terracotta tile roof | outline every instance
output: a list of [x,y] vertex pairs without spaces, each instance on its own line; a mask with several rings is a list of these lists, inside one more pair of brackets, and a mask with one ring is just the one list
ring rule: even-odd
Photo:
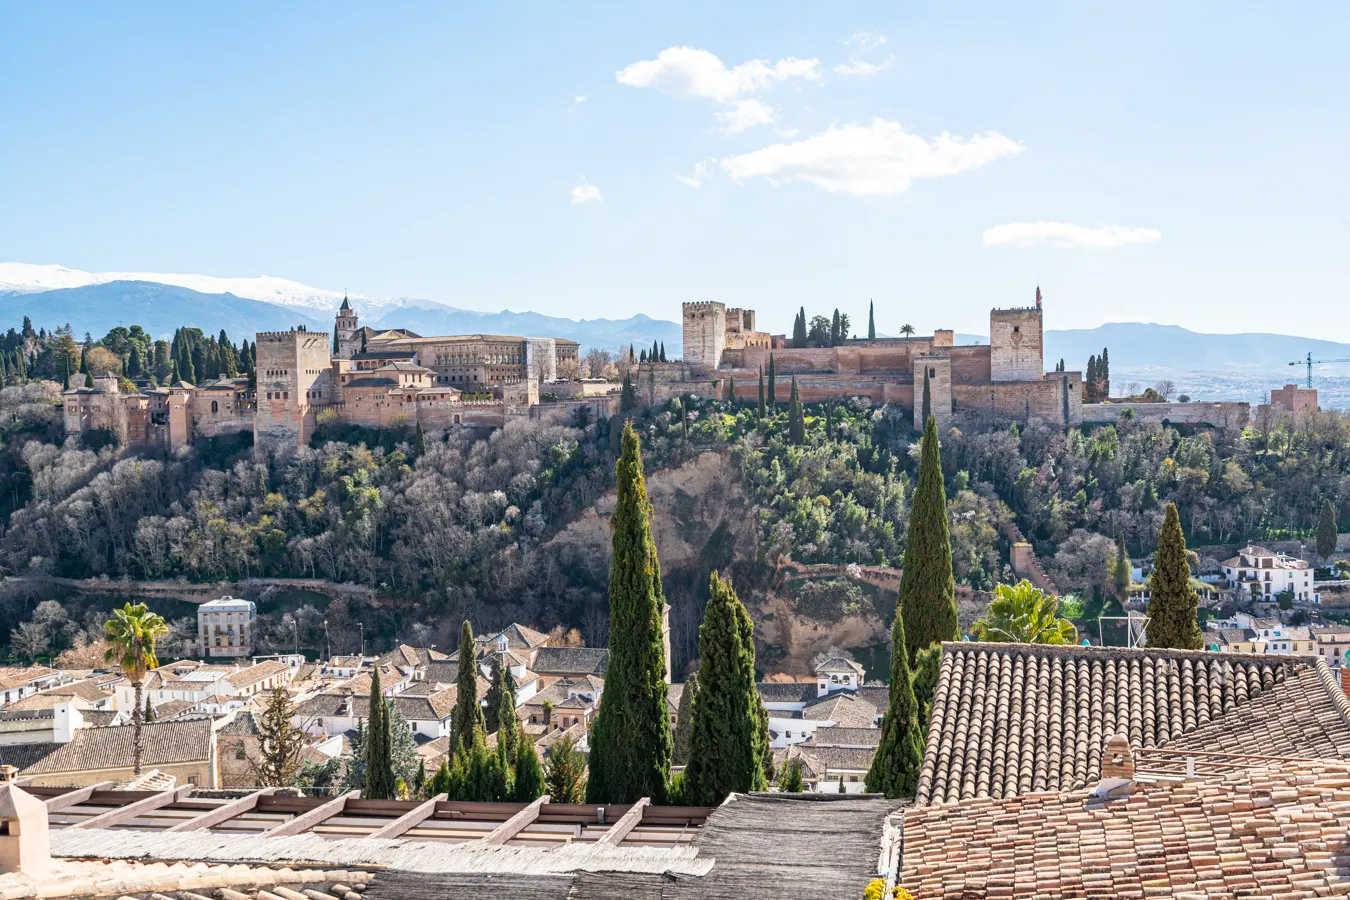
[[418,648],[405,644],[400,644],[391,651],[378,658],[376,664],[380,666],[424,666],[432,660],[445,660],[447,655],[430,648]]
[[815,681],[800,681],[796,682],[761,682],[756,685],[764,702],[769,703],[805,703],[817,697],[818,693],[818,687]]
[[1005,644],[946,643],[915,803],[950,803],[966,799],[1084,788],[1100,778],[1101,746],[1109,735],[1123,732],[1134,747],[1182,746],[1189,734],[1202,745],[1190,749],[1219,750],[1239,742],[1271,755],[1310,756],[1310,751],[1297,752],[1299,735],[1310,728],[1309,744],[1323,752],[1350,755],[1350,708],[1323,662],[1315,658],[1162,650]]
[[269,660],[233,673],[226,677],[226,681],[236,688],[246,688],[288,671],[288,667],[285,663],[275,660]]
[[1003,897],[1176,897],[1181,898],[1258,897],[1296,898],[1350,894],[1350,768],[1336,763],[1310,763],[1277,769],[1240,771],[1212,780],[1149,784],[1136,782],[1131,796],[1109,801],[1094,800],[1088,792],[1027,794],[1009,798],[970,800],[950,806],[909,809],[903,815],[903,851],[898,882],[917,898]]
[[874,748],[880,744],[881,729],[875,727],[865,728],[836,726],[819,728],[814,731],[811,737],[804,744],[809,747],[833,746],[838,747],[869,747]]
[[840,726],[854,728],[872,728],[877,715],[885,710],[879,710],[870,703],[857,697],[850,692],[838,691],[809,703],[803,708],[801,717],[808,720],[823,721],[831,721]]
[[603,648],[539,647],[530,668],[537,673],[547,675],[604,675],[608,659],[608,650]]
[[0,667],[0,690],[17,687],[28,684],[35,680],[56,674],[56,670],[39,665],[25,667]]
[[[132,725],[77,729],[72,740],[26,770],[25,774],[73,772],[89,769],[108,769],[130,767],[133,762]],[[150,767],[179,762],[210,760],[212,722],[208,717],[144,723],[143,766]]]

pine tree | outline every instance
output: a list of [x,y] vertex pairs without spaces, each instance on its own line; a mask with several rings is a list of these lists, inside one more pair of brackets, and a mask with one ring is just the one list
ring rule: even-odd
[[927,367],[925,367],[921,406],[921,421],[925,426],[932,416],[932,404],[930,380]]
[[305,743],[305,734],[293,725],[295,710],[285,689],[279,687],[268,691],[266,707],[257,719],[259,743],[258,759],[252,763],[258,785],[266,787],[284,787],[292,784],[301,765],[301,756]]
[[919,475],[908,527],[899,596],[899,616],[903,617],[903,634],[907,640],[909,655],[906,666],[913,665],[919,652],[932,644],[957,638],[958,626],[946,501],[940,458],[939,442],[935,420],[930,417],[927,421],[922,442]]
[[362,794],[363,799],[389,800],[395,798],[395,788],[388,717],[381,685],[379,671],[377,666],[373,671],[369,699],[369,715],[366,723],[364,752],[365,772],[365,784]]
[[794,325],[792,343],[795,348],[805,348],[807,345],[807,322],[803,306],[794,321]]
[[868,340],[875,340],[876,336],[876,333],[874,317],[874,303],[869,299],[868,333]]
[[801,793],[804,788],[800,759],[794,759],[784,768],[779,787],[782,792],[789,793]]
[[1147,609],[1146,643],[1148,647],[1198,650],[1203,648],[1203,639],[1197,621],[1198,596],[1190,585],[1191,573],[1187,559],[1186,543],[1175,504],[1170,502],[1166,506],[1164,522],[1160,531],[1150,586],[1151,597]]
[[799,447],[805,443],[805,433],[804,412],[800,400],[797,383],[794,375],[791,382],[789,408],[789,442]]
[[774,356],[770,353],[769,362],[767,389],[767,402],[769,409],[772,413],[776,414],[776,369]]
[[[589,784],[586,779],[586,760],[582,753],[576,749],[574,740],[570,737],[563,737],[556,741],[547,751],[544,770],[545,785],[552,803],[579,804],[590,794]],[[594,749],[592,749],[592,777],[594,777]]]
[[700,670],[703,688],[693,699],[688,765],[684,777],[684,804],[718,806],[730,793],[765,790],[763,755],[769,750],[760,729],[760,696],[754,683],[755,657],[752,621],[729,581],[723,581],[715,571],[710,575],[710,596],[700,632]]
[[882,723],[880,741],[865,781],[865,789],[870,793],[881,793],[892,799],[913,797],[923,753],[918,717],[918,709],[911,680],[903,616],[896,615],[892,631],[892,660],[888,708]]
[[609,583],[610,605],[610,647],[604,688],[590,737],[590,774],[587,789],[588,803],[630,803],[647,796],[658,805],[665,802],[673,742],[667,710],[666,666],[662,632],[663,597],[659,562],[651,529],[651,509],[644,482],[638,436],[629,423],[623,430],[621,456],[616,466],[617,502],[611,519],[613,558]]
[[1330,499],[1326,499],[1321,507],[1316,536],[1316,553],[1324,563],[1336,549],[1338,537],[1336,515],[1335,509]]
[[477,697],[477,668],[475,656],[475,643],[470,622],[464,619],[461,630],[456,684],[457,688],[456,702],[452,716],[452,728],[451,741],[452,751],[468,752],[472,750],[476,734],[483,728],[483,715]]
[[689,760],[690,736],[692,721],[692,704],[698,688],[698,680],[697,673],[692,673],[685,680],[677,712],[677,720],[673,735],[673,764],[678,765],[687,765]]
[[762,420],[765,414],[765,381],[763,367],[761,366],[759,370],[758,391],[758,407],[757,412],[758,418]]
[[523,739],[518,741],[514,751],[513,792],[513,801],[520,803],[530,803],[545,793],[545,784],[544,775],[534,745],[530,740]]

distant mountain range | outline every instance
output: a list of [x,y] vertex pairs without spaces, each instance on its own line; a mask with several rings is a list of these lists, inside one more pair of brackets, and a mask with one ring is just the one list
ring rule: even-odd
[[[67,323],[98,336],[117,324],[139,324],[157,337],[189,324],[213,333],[224,328],[237,340],[260,330],[279,330],[299,325],[328,332],[344,293],[268,276],[241,278],[150,273],[90,273],[58,266],[0,263],[0,329],[19,324],[25,314],[39,327],[55,328]],[[1222,377],[1202,381],[1211,386],[1206,395],[1232,382],[1237,393],[1256,396],[1263,386],[1303,380],[1304,367],[1287,365],[1312,353],[1314,360],[1350,359],[1350,344],[1270,333],[1206,334],[1167,324],[1110,323],[1092,329],[1048,330],[1045,336],[1045,363],[1051,369],[1062,357],[1070,369],[1084,370],[1089,356],[1109,347],[1114,382],[1168,378],[1182,384],[1176,373],[1203,372]],[[525,311],[484,312],[459,309],[432,300],[351,295],[363,323],[376,327],[404,327],[421,334],[489,333],[565,337],[589,347],[612,349],[631,344],[641,348],[659,340],[673,359],[682,353],[682,324],[638,314],[625,319],[574,320]],[[1328,381],[1350,373],[1350,365],[1326,365],[1314,369]],[[988,343],[984,335],[956,334],[959,344]]]

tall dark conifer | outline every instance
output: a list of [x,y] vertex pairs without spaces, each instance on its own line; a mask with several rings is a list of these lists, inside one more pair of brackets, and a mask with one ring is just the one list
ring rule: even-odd
[[1097,361],[1095,355],[1090,355],[1087,365],[1087,370],[1085,375],[1087,399],[1091,402],[1096,402],[1097,398],[1097,386],[1098,370]]
[[1198,596],[1192,587],[1185,540],[1175,503],[1168,502],[1159,536],[1153,571],[1150,578],[1150,598],[1147,609],[1146,643],[1150,648],[1203,650],[1203,637],[1197,622]]
[[1338,537],[1335,508],[1329,499],[1325,499],[1320,511],[1316,539],[1316,551],[1320,559],[1325,563],[1336,548]]
[[734,408],[736,401],[735,382],[733,377],[729,377],[729,389],[728,394],[730,403]]
[[921,406],[921,422],[926,424],[932,416],[932,404],[930,380],[927,368],[925,366]]
[[388,712],[385,705],[378,667],[373,670],[369,699],[369,714],[366,725],[364,754],[365,770],[365,784],[362,795],[363,799],[389,800],[395,798],[395,780],[392,762]]
[[907,534],[899,597],[899,613],[903,618],[903,632],[909,651],[907,666],[914,666],[919,652],[932,644],[957,638],[958,627],[946,502],[936,422],[931,416],[927,421],[922,442],[919,474]]
[[759,372],[758,389],[758,418],[763,419],[765,412],[765,382],[763,369],[761,365]]
[[771,412],[776,413],[776,373],[775,360],[774,356],[770,353],[769,362],[767,389],[767,403]]
[[690,734],[692,723],[692,704],[698,688],[697,672],[690,674],[684,682],[677,711],[677,720],[673,735],[673,764],[678,765],[687,765],[689,758]]
[[903,617],[897,614],[892,628],[892,661],[889,691],[889,704],[882,723],[880,741],[865,781],[865,790],[870,793],[881,793],[892,799],[913,798],[923,754],[917,703],[912,685]]
[[622,452],[616,467],[617,501],[611,521],[613,554],[609,585],[610,603],[610,641],[605,686],[590,737],[588,803],[630,803],[646,796],[659,805],[666,800],[673,741],[667,709],[666,667],[662,628],[664,602],[659,562],[651,529],[651,509],[644,482],[638,435],[628,423],[622,434]]
[[763,755],[768,752],[767,736],[761,732],[761,699],[755,684],[755,656],[752,621],[729,581],[723,581],[715,571],[710,575],[710,597],[700,631],[700,670],[702,686],[693,699],[688,765],[684,775],[684,802],[691,805],[718,806],[732,793],[766,789]]
[[876,336],[876,333],[874,317],[874,303],[869,299],[868,333],[868,340],[875,340]]
[[793,336],[792,340],[794,348],[805,348],[807,345],[807,322],[804,310],[802,306],[794,322]]
[[799,446],[805,444],[805,434],[804,411],[800,399],[797,383],[794,375],[791,382],[789,409],[789,439],[792,444]]
[[457,690],[456,701],[452,716],[451,750],[466,752],[471,751],[476,737],[483,727],[483,715],[477,696],[477,666],[475,656],[475,642],[470,621],[464,620],[461,630],[456,684]]

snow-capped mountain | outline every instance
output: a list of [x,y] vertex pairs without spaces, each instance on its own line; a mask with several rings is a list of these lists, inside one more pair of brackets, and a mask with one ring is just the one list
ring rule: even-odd
[[[288,307],[295,310],[333,312],[339,307],[344,295],[341,291],[318,288],[293,281],[266,275],[250,277],[218,277],[205,275],[123,272],[91,273],[62,266],[19,263],[0,263],[0,293],[35,293],[123,281],[156,283],[186,288],[204,294],[232,294],[237,297]],[[351,294],[350,299],[374,317],[387,309],[403,306],[402,299]]]

